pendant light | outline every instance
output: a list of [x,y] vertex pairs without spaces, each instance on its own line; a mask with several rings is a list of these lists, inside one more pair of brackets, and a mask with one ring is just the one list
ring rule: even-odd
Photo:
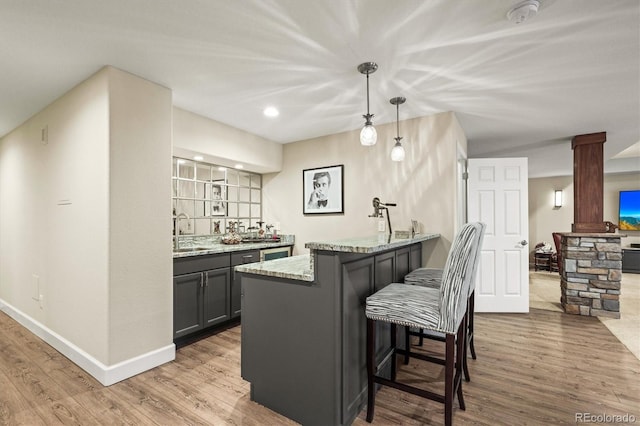
[[400,141],[403,138],[399,136],[399,105],[404,103],[407,99],[403,97],[395,97],[389,100],[391,104],[396,105],[397,111],[397,136],[398,137],[394,138],[396,142],[391,152],[391,159],[398,162],[404,160],[405,156],[405,151]]
[[369,113],[369,74],[373,73],[377,70],[378,66],[375,62],[366,62],[359,65],[357,68],[360,73],[366,74],[367,88],[367,114],[362,117],[366,119],[365,124],[360,133],[360,141],[363,146],[370,146],[375,145],[377,138],[377,134],[376,130],[373,126],[371,119],[374,115]]

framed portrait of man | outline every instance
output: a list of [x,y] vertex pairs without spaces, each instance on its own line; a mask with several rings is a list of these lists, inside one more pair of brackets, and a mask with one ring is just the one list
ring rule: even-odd
[[215,180],[210,182],[206,186],[206,191],[205,196],[206,200],[205,207],[205,216],[226,216],[225,190],[226,188],[225,181],[221,180],[217,181]]
[[344,177],[344,165],[331,166],[312,169],[307,169],[303,170],[303,214],[311,214],[344,213],[344,191],[343,187]]

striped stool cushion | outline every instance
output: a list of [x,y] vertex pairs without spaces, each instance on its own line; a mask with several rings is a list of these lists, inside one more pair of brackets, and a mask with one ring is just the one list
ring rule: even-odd
[[438,331],[438,325],[440,317],[438,308],[440,299],[439,291],[428,287],[413,286],[397,283],[392,283],[366,299],[366,317],[370,319],[418,328],[424,328]]
[[404,279],[405,284],[417,285],[434,288],[440,288],[442,279],[443,269],[427,268],[418,268],[406,275]]

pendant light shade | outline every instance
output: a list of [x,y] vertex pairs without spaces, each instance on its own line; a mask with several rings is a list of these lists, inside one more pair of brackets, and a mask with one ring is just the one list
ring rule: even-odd
[[365,124],[361,131],[360,136],[360,141],[363,146],[371,146],[376,144],[377,138],[377,132],[375,128],[372,124]]
[[389,100],[391,104],[396,105],[397,113],[397,137],[393,139],[396,141],[396,142],[391,152],[391,157],[392,161],[403,161],[405,158],[405,152],[404,148],[401,143],[402,137],[399,136],[399,105],[404,103],[407,99],[403,97],[396,97]]
[[391,159],[398,162],[403,161],[405,158],[405,151],[403,147],[399,141],[398,140],[394,146],[391,152]]
[[360,141],[363,146],[370,146],[375,145],[377,138],[377,132],[370,119],[375,115],[369,113],[369,75],[377,70],[378,67],[376,63],[372,62],[366,62],[359,65],[357,68],[359,72],[366,75],[367,99],[367,114],[363,115],[365,119],[365,124],[360,133]]

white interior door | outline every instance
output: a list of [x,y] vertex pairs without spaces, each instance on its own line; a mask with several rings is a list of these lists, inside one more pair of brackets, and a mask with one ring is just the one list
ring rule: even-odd
[[496,159],[470,159],[468,171],[469,175],[468,190],[468,218],[469,222],[480,221],[487,225],[484,238],[475,292],[475,312],[528,312],[529,308],[528,239],[528,164],[526,158],[498,158]]

